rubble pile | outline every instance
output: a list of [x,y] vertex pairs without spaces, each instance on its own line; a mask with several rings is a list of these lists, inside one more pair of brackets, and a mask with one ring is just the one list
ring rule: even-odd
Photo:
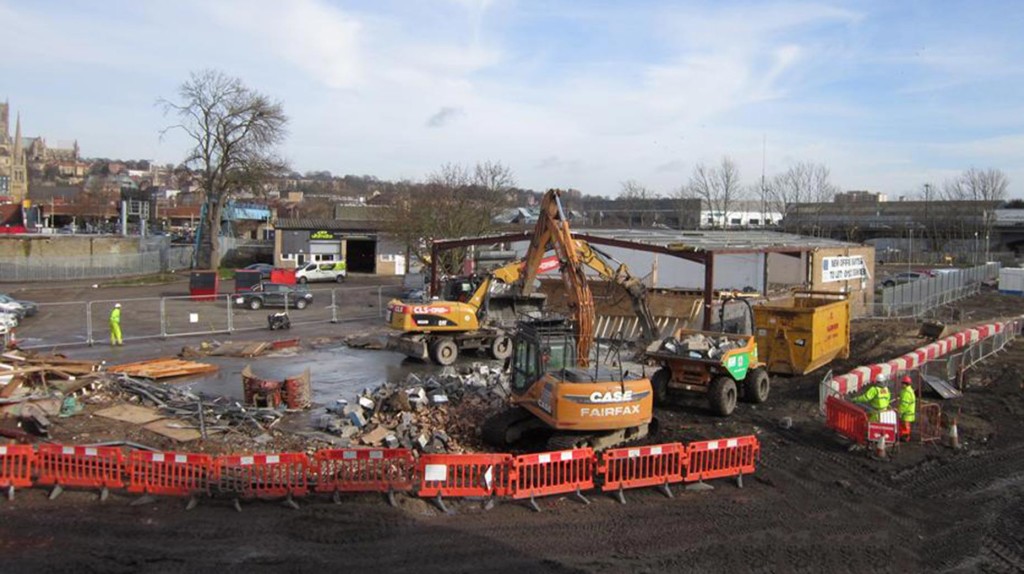
[[691,333],[682,338],[671,337],[664,339],[659,348],[659,352],[693,359],[708,359],[717,360],[727,352],[741,346],[741,341],[727,335],[711,336],[701,333]]
[[92,390],[100,384],[103,376],[101,362],[72,360],[57,354],[44,354],[12,349],[0,355],[0,436],[24,440],[28,438],[28,433],[45,437],[49,436],[51,421],[49,417],[70,415],[79,412],[81,408],[78,398]]
[[319,429],[340,437],[339,447],[362,445],[395,448],[409,448],[425,453],[464,452],[480,445],[479,429],[484,419],[504,406],[510,391],[506,374],[485,365],[474,365],[469,371],[460,373],[449,367],[440,374],[421,378],[412,373],[400,384],[386,383],[373,390],[367,389],[352,403],[340,399],[329,406],[318,422]]

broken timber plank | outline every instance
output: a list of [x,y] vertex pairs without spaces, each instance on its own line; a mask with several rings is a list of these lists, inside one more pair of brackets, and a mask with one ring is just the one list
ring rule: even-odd
[[208,373],[217,371],[218,367],[212,364],[181,360],[174,358],[161,358],[148,361],[143,361],[112,366],[108,370],[114,373],[126,374],[131,376],[157,379]]

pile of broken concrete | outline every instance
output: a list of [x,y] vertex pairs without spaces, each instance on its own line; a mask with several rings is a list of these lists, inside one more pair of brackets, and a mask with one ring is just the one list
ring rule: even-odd
[[379,447],[413,449],[423,453],[466,452],[480,447],[479,428],[486,417],[504,407],[510,392],[507,376],[498,370],[478,363],[460,373],[449,367],[439,374],[421,378],[412,373],[401,383],[386,383],[372,390],[366,388],[353,403],[341,399],[329,406],[319,420],[319,429],[341,437],[334,442],[341,447],[361,445]]

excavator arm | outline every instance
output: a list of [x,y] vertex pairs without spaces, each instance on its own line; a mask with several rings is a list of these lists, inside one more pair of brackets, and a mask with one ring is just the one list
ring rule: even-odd
[[485,277],[469,299],[467,303],[477,309],[481,308],[488,294],[493,281],[497,280],[503,283],[511,285],[515,283],[522,277],[524,263],[517,260],[489,272]]
[[561,273],[569,299],[570,317],[575,325],[577,340],[577,360],[580,367],[587,367],[594,336],[595,313],[592,293],[589,287],[580,251],[570,232],[569,224],[561,204],[559,190],[549,190],[543,197],[540,208],[540,216],[534,230],[525,259],[523,275],[520,279],[520,291],[525,295],[532,293],[535,281],[544,253],[553,248],[559,260]]
[[[576,240],[577,250],[583,263],[592,269],[604,279],[614,283],[624,290],[630,298],[633,309],[638,319],[642,334],[641,348],[645,346],[659,337],[659,331],[647,301],[647,288],[640,279],[635,277],[631,274],[627,265],[614,259],[610,254],[603,252],[582,240]],[[613,269],[609,261],[616,263],[617,267]]]

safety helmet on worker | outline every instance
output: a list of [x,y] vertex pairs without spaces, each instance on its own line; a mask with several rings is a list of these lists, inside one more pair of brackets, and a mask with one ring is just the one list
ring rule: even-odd
[[883,385],[887,383],[888,379],[887,375],[883,374],[878,374],[880,375],[877,375],[874,382],[877,384],[879,384]]
[[115,306],[115,308],[121,308],[122,305],[120,303],[116,303]]
[[904,376],[901,382],[904,384],[912,384],[912,380],[911,377],[907,376]]

